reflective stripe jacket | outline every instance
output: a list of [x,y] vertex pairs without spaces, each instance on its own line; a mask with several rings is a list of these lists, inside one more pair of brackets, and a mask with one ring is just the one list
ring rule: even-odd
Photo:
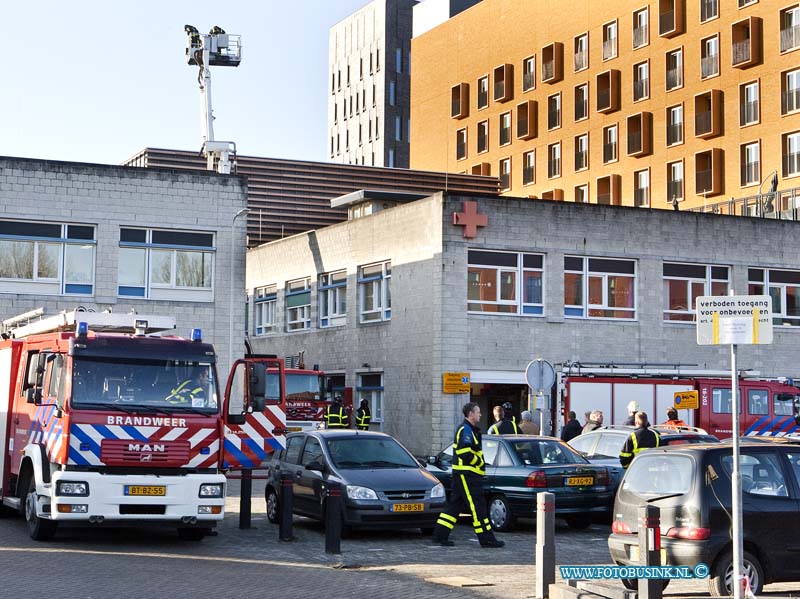
[[356,413],[356,425],[359,430],[368,430],[371,420],[371,415],[368,409],[359,408]]
[[482,451],[481,436],[480,430],[476,427],[473,427],[466,419],[456,431],[453,447],[453,464],[452,468],[454,473],[458,472],[464,474],[473,474],[481,476],[485,475],[485,464]]
[[619,455],[620,462],[623,468],[627,468],[630,463],[637,454],[644,449],[651,448],[657,448],[660,444],[660,436],[648,426],[636,428],[625,442]]
[[488,429],[487,434],[501,435],[512,434],[520,434],[519,426],[517,424],[513,419],[504,419],[498,422],[497,422]]
[[170,394],[167,398],[166,401],[170,403],[188,403],[196,396],[205,394],[201,386],[192,387],[194,381],[190,379],[182,382],[176,388],[172,389]]
[[343,406],[330,405],[326,408],[325,415],[325,420],[328,428],[347,428],[349,423],[347,414]]

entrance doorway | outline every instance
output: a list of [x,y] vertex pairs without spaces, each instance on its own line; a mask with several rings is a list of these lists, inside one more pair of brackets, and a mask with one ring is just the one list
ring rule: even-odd
[[511,402],[513,415],[519,420],[522,411],[528,409],[528,389],[527,385],[500,383],[472,383],[471,396],[470,401],[478,403],[481,410],[481,420],[479,426],[485,432],[494,422],[492,411],[495,406]]

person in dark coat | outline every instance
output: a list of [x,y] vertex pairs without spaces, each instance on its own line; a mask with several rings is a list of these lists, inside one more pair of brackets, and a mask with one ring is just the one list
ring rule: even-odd
[[568,419],[561,432],[561,438],[564,442],[568,442],[571,439],[581,434],[582,428],[577,419],[575,411],[570,411],[568,415]]
[[582,428],[582,433],[586,433],[597,429],[603,426],[603,415],[602,411],[598,410],[591,411],[589,422]]
[[623,468],[627,469],[630,464],[638,453],[644,449],[651,448],[657,448],[660,444],[660,435],[651,429],[649,424],[647,414],[643,412],[636,412],[635,419],[636,428],[626,440],[619,455],[620,462]]

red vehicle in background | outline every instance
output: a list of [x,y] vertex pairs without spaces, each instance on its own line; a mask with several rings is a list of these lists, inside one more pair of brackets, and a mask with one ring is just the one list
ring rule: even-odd
[[340,396],[345,409],[352,419],[352,388],[335,389],[332,385],[328,384],[328,378],[325,373],[317,369],[306,369],[301,361],[296,368],[285,368],[286,412],[286,427],[288,432],[294,432],[314,430],[322,427],[326,407],[332,403],[334,397]]

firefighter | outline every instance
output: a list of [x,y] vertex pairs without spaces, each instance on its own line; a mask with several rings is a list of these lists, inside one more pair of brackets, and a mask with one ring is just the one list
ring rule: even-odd
[[495,419],[495,423],[488,429],[487,434],[499,435],[514,434],[519,434],[520,432],[519,428],[510,413],[506,411],[504,406],[495,406],[493,412]]
[[627,426],[635,426],[635,415],[638,410],[638,405],[636,401],[631,401],[627,406],[628,417],[626,419],[623,424]]
[[369,430],[371,415],[368,399],[361,399],[360,406],[356,413],[356,429],[364,431]]
[[173,404],[190,404],[194,407],[203,407],[205,404],[206,394],[206,390],[208,386],[209,375],[208,368],[202,367],[196,367],[192,373],[192,377],[183,381],[176,387],[171,390],[170,394],[166,399],[167,402]]
[[347,413],[342,404],[342,398],[338,395],[334,397],[332,404],[327,406],[324,417],[325,419],[327,429],[345,429],[349,428],[349,418]]
[[520,422],[516,416],[514,415],[512,403],[507,400],[502,406],[504,410],[504,418],[510,421],[513,425],[515,430],[515,434],[518,434],[520,431],[519,426]]
[[643,412],[637,412],[634,416],[636,428],[625,442],[619,455],[620,463],[625,470],[637,454],[644,449],[651,448],[657,448],[660,444],[660,438],[658,434],[650,428],[648,420],[647,414]]
[[472,518],[472,524],[481,546],[488,548],[503,547],[505,543],[495,538],[488,515],[482,488],[482,479],[485,474],[485,464],[482,450],[480,430],[477,426],[481,416],[480,408],[476,403],[470,402],[463,407],[464,421],[456,431],[453,447],[452,484],[450,500],[445,511],[440,514],[433,533],[433,543],[446,547],[453,546],[454,542],[449,540],[449,536],[454,527],[461,512],[469,512]]

